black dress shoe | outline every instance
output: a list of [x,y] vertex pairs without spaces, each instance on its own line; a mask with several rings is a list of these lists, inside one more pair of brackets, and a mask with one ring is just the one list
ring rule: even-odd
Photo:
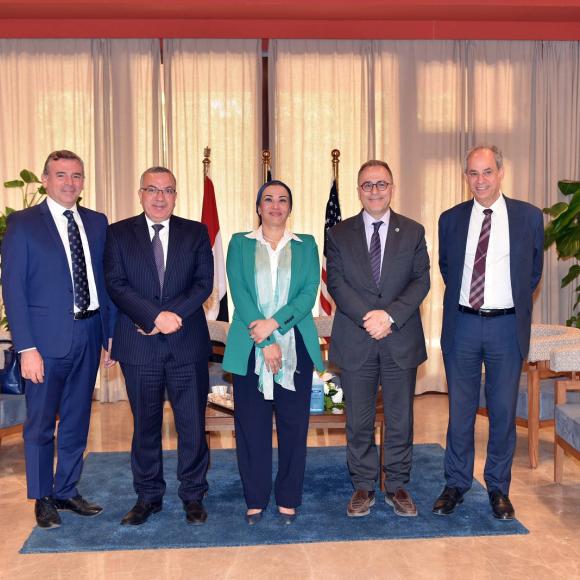
[[489,493],[489,497],[493,515],[496,519],[503,520],[513,520],[515,517],[515,511],[509,499],[509,497],[498,490],[494,490]]
[[250,514],[246,514],[245,518],[248,525],[253,525],[257,524],[261,520],[263,516],[264,510],[260,510],[262,511],[256,513]]
[[58,499],[53,500],[56,509],[60,511],[71,511],[82,516],[93,517],[98,515],[103,511],[102,507],[85,499],[80,495],[64,500]]
[[124,516],[121,521],[121,525],[140,525],[146,522],[151,514],[160,512],[162,509],[162,501],[151,503],[138,500],[134,507],[128,512]]
[[437,515],[449,515],[454,512],[457,506],[463,502],[463,493],[458,488],[445,486],[443,491],[433,505],[432,512]]
[[193,500],[192,501],[184,502],[184,509],[186,513],[186,521],[191,524],[196,525],[201,525],[205,523],[207,519],[207,512],[203,506],[201,501]]
[[38,527],[45,529],[58,528],[61,524],[61,519],[51,497],[47,496],[40,499],[37,499],[35,503],[35,515]]

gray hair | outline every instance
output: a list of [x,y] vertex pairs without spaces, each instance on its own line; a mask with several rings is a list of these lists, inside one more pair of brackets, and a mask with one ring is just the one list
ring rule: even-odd
[[492,152],[494,156],[496,163],[497,169],[500,170],[503,168],[503,155],[500,149],[495,145],[478,145],[471,148],[465,153],[463,161],[463,165],[464,173],[467,173],[467,164],[469,159],[471,155],[477,151],[482,150],[488,150]]
[[145,170],[142,174],[140,180],[140,187],[143,188],[144,179],[147,174],[162,174],[162,173],[171,175],[173,179],[174,183],[176,183],[176,179],[172,171],[165,167],[161,166],[154,166]]

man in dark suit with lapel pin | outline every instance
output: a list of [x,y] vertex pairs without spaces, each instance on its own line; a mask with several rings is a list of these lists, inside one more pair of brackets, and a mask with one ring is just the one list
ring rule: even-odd
[[151,167],[141,175],[139,194],[144,213],[109,226],[105,254],[105,275],[108,290],[119,311],[113,342],[113,357],[121,363],[134,420],[131,462],[137,503],[121,520],[122,525],[142,525],[152,513],[160,512],[165,489],[162,461],[161,435],[165,389],[172,405],[178,437],[178,455],[177,476],[180,483],[178,492],[183,504],[188,524],[203,524],[208,517],[202,501],[208,489],[206,477],[209,456],[205,435],[205,411],[209,386],[208,363],[211,347],[203,304],[213,289],[213,258],[207,230],[202,224],[172,215],[176,201],[176,181],[172,172],[163,167]]
[[528,203],[511,199],[501,193],[501,184],[504,174],[502,153],[494,146],[477,146],[466,153],[464,168],[466,180],[474,199],[460,204],[442,213],[439,222],[439,265],[445,285],[443,324],[441,341],[449,391],[449,420],[445,458],[445,487],[433,506],[433,512],[438,515],[451,515],[472,485],[474,461],[474,426],[482,379],[482,363],[485,368],[485,385],[489,424],[489,437],[484,475],[493,515],[500,520],[512,520],[515,516],[509,496],[512,461],[516,442],[515,415],[521,368],[529,349],[533,292],[540,281],[543,264],[543,220],[541,211]]
[[[20,353],[21,371],[26,383],[27,416],[24,427],[24,441],[28,499],[35,499],[35,516],[39,528],[48,529],[59,527],[62,521],[57,511],[72,511],[83,516],[95,516],[102,512],[101,507],[84,499],[76,488],[81,475],[89,428],[92,398],[102,348],[109,349],[114,323],[115,310],[106,292],[102,264],[107,224],[105,215],[76,205],[84,184],[84,165],[80,157],[69,150],[53,151],[47,158],[41,178],[47,197],[41,204],[10,214],[6,233],[2,245],[2,283],[3,297],[15,349]],[[58,416],[57,465],[54,471],[55,427]],[[105,367],[115,364],[106,352]]]
[[[352,517],[367,516],[375,502],[375,487],[382,467],[386,471],[386,501],[399,516],[417,516],[417,510],[411,495],[405,487],[410,480],[413,438],[413,401],[417,368],[427,357],[419,307],[430,288],[429,263],[423,226],[389,209],[394,188],[392,171],[384,161],[371,160],[362,165],[358,174],[358,194],[364,210],[329,230],[327,240],[327,263],[328,287],[337,307],[331,336],[330,359],[341,368],[341,379],[346,401],[347,461],[354,488],[354,492],[347,507],[347,515]],[[379,383],[382,388],[386,428],[385,443],[385,466],[380,466],[374,442],[374,421]]]

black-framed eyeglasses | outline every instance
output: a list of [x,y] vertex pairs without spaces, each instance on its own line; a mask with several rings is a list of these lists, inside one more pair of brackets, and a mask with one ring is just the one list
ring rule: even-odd
[[167,196],[171,196],[176,194],[176,189],[172,187],[168,187],[161,189],[154,186],[149,186],[145,188],[140,188],[140,190],[146,192],[148,195],[155,196],[160,192]]
[[368,181],[364,182],[359,186],[363,191],[367,192],[371,192],[376,186],[377,191],[381,192],[386,190],[393,184],[382,180],[381,181],[373,182]]

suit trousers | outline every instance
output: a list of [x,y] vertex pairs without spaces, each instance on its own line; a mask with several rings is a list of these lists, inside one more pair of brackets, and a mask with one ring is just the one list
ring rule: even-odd
[[296,391],[287,390],[275,383],[273,401],[264,399],[263,395],[258,389],[258,376],[254,373],[255,363],[255,348],[251,351],[248,362],[248,371],[245,376],[233,374],[235,409],[235,425],[237,458],[247,509],[265,509],[269,502],[272,486],[272,442],[273,414],[275,415],[278,444],[278,471],[274,486],[276,505],[284,507],[295,508],[301,505],[305,467],[313,366],[299,331],[295,328],[297,364],[294,380]]
[[413,402],[417,368],[404,369],[398,366],[391,355],[388,338],[380,341],[373,341],[369,355],[362,367],[355,371],[341,370],[341,383],[344,390],[346,406],[347,462],[354,489],[373,491],[379,478],[379,458],[374,439],[374,424],[379,383],[382,391],[385,425],[384,458],[385,484],[387,492],[393,493],[409,481],[412,462],[413,434]]
[[178,439],[177,446],[178,461],[177,478],[180,483],[177,495],[185,502],[194,500],[201,501],[208,489],[206,475],[209,464],[209,454],[205,433],[205,414],[209,384],[208,361],[199,361],[185,364],[174,359],[164,335],[150,337],[157,342],[154,359],[143,365],[121,364],[134,421],[134,430],[131,453],[131,461],[134,489],[140,500],[147,502],[157,502],[162,500],[166,486],[163,476],[162,443],[163,410],[166,390],[172,407]]
[[[44,382],[37,384],[27,380],[25,393],[27,405],[27,415],[24,427],[24,442],[27,482],[27,494],[29,499],[36,499],[51,495],[58,499],[68,499],[79,494],[76,486],[81,476],[84,452],[86,447],[90,421],[92,399],[99,362],[102,339],[102,331],[100,316],[74,321],[72,345],[68,354],[62,358],[43,357],[44,365]],[[57,466],[54,472],[55,428],[57,415],[59,417],[57,443]]]
[[515,416],[522,362],[518,341],[515,314],[486,318],[459,312],[453,346],[444,356],[449,395],[449,420],[445,458],[445,476],[447,485],[465,492],[472,486],[474,459],[474,429],[476,414],[479,403],[483,364],[485,368],[485,387],[489,421],[489,436],[484,478],[489,492],[496,490],[508,495],[511,478],[511,468],[516,442]]

